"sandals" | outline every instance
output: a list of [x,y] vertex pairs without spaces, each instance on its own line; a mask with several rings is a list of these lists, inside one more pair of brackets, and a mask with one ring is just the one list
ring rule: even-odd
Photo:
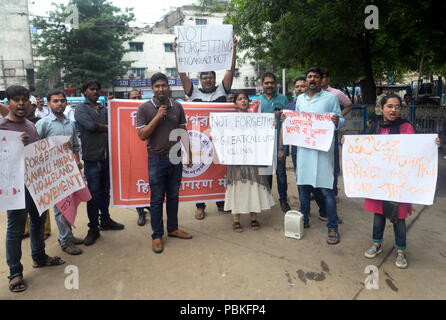
[[[15,274],[8,277],[9,281],[9,290],[12,292],[22,292],[26,290],[27,288],[26,284],[23,279],[23,275],[21,274]],[[14,283],[11,283],[11,281],[18,277],[22,277],[22,280],[20,280]],[[21,286],[22,284],[23,288],[16,288],[20,286]]]
[[55,266],[64,264],[65,262],[63,259],[57,256],[51,258],[47,255],[44,255],[46,256],[42,259],[38,261],[33,261],[33,265],[32,266],[33,268],[37,268],[49,266]]
[[251,222],[251,229],[255,231],[260,229],[260,223],[259,225],[258,221],[254,220],[252,221]]
[[243,232],[243,229],[240,223],[238,222],[236,222],[232,224],[233,228],[233,231],[238,232]]
[[327,242],[330,245],[334,245],[339,243],[340,241],[340,237],[338,232],[334,230],[329,230]]
[[201,208],[197,209],[195,215],[195,219],[199,220],[203,220],[205,217],[205,213],[204,209],[199,209]]

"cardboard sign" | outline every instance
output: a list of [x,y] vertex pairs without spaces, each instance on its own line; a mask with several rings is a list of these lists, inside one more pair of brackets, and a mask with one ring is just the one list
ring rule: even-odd
[[175,34],[177,38],[177,45],[176,52],[178,63],[178,72],[199,72],[221,70],[231,70],[233,51],[233,29],[232,25],[188,25],[186,26],[175,26]]
[[231,113],[210,113],[210,121],[211,135],[220,163],[228,165],[251,165],[268,166],[272,165],[275,139],[275,129],[273,125],[274,119],[274,114],[270,113],[248,113],[235,112]]
[[342,164],[345,192],[348,197],[359,197],[408,203],[431,205],[434,197],[438,171],[438,148],[435,142],[436,134],[388,134],[383,135],[346,135],[342,150]]
[[[150,187],[148,179],[148,159],[146,142],[138,138],[136,126],[136,115],[138,108],[145,101],[125,100],[111,100],[109,107],[109,144],[111,159],[111,173],[112,205],[119,207],[140,207],[150,205]],[[187,121],[187,128],[191,143],[194,164],[191,169],[183,165],[183,176],[180,188],[179,198],[181,203],[196,202],[212,202],[224,200],[226,184],[226,166],[218,164],[213,145],[209,137],[209,112],[229,112],[234,111],[234,103],[182,103]],[[257,112],[257,104],[251,110]]]
[[25,160],[24,158],[25,170],[25,184],[29,191],[40,214],[72,193],[85,187],[83,178],[77,166],[73,152],[65,144],[72,138],[68,136],[53,136],[38,141],[29,145],[24,148]]
[[313,149],[321,150],[327,152],[330,148],[332,143],[334,130],[334,124],[331,119],[331,114],[328,113],[324,114],[319,114],[284,110],[286,117],[283,123],[283,145],[293,145]]
[[0,130],[0,210],[13,210],[24,209],[26,206],[25,201],[24,178],[24,146],[21,140],[22,133],[13,131]]

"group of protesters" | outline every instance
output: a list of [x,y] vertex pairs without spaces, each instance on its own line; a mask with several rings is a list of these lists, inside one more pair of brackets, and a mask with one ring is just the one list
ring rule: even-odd
[[[277,161],[276,176],[280,207],[284,214],[291,209],[288,201],[287,188],[286,157],[290,152],[295,171],[300,201],[300,210],[304,217],[304,228],[310,228],[310,204],[313,197],[319,208],[319,219],[327,222],[327,243],[334,246],[340,242],[339,226],[342,222],[337,213],[337,179],[340,169],[337,131],[344,125],[344,116],[353,108],[353,103],[345,94],[329,85],[330,78],[328,69],[313,67],[307,70],[305,76],[297,78],[294,85],[295,97],[291,104],[285,95],[278,93],[276,75],[268,71],[260,78],[263,94],[252,102],[259,104],[259,113],[274,113],[277,136]],[[92,198],[87,202],[88,228],[87,236],[82,239],[74,236],[70,224],[60,211],[54,206],[55,218],[59,232],[58,240],[63,251],[69,254],[81,254],[80,243],[89,246],[96,242],[102,230],[121,230],[125,227],[111,218],[109,210],[110,190],[107,107],[98,102],[102,84],[94,79],[86,79],[81,90],[86,100],[77,105],[74,116],[80,133],[80,144],[74,123],[64,115],[67,100],[64,92],[56,89],[49,91],[46,97],[49,109],[46,115],[39,109],[41,119],[34,124],[27,114],[38,115],[31,106],[35,103],[28,89],[15,85],[7,88],[7,112],[0,121],[0,129],[22,132],[22,143],[26,145],[51,136],[62,135],[71,137],[70,144],[79,168],[83,171]],[[150,206],[138,208],[138,225],[144,226],[148,209],[152,231],[152,251],[160,254],[164,249],[163,204],[166,200],[167,226],[167,236],[182,239],[191,239],[192,235],[178,228],[179,191],[182,178],[183,165],[192,167],[192,155],[188,133],[173,141],[169,141],[169,133],[177,129],[182,129],[186,132],[187,120],[181,104],[169,97],[170,90],[167,75],[157,72],[151,78],[153,98],[138,106],[136,128],[139,139],[147,142],[148,162],[148,175],[150,187]],[[225,201],[216,203],[218,211],[232,214],[232,229],[236,232],[243,232],[241,215],[250,214],[250,229],[257,231],[261,228],[257,213],[271,208],[275,204],[271,191],[273,180],[271,175],[259,175],[259,167],[250,165],[227,166],[227,183]],[[6,258],[10,270],[9,287],[12,292],[26,291],[21,261],[21,244],[27,217],[29,215],[31,249],[33,267],[57,266],[66,262],[58,256],[51,257],[46,254],[44,240],[44,226],[48,211],[40,215],[27,189],[26,191],[26,209],[7,211],[8,223],[6,237]],[[302,112],[323,114],[330,113],[335,129],[334,138],[328,152],[293,146],[290,151],[283,143],[281,132],[282,123],[285,118],[284,109]],[[250,104],[248,95],[243,91],[231,93],[236,61],[237,38],[233,38],[232,68],[226,71],[221,82],[217,83],[215,71],[199,73],[201,88],[196,87],[186,73],[179,73],[184,91],[190,102],[234,102],[234,112],[247,112]],[[388,212],[398,212],[391,220],[394,226],[397,254],[395,263],[398,268],[407,268],[405,219],[411,212],[411,204],[366,199],[365,210],[375,213],[372,237],[373,246],[365,251],[365,256],[371,259],[382,251],[383,233]],[[399,118],[402,101],[398,95],[392,94],[381,98],[380,109],[382,115],[366,129],[368,134],[382,134],[415,133],[410,123]],[[181,139],[186,148],[187,163],[173,162],[169,155],[171,148]],[[202,220],[206,215],[206,203],[196,203],[195,219]],[[128,98],[141,99],[141,93],[133,90]],[[176,40],[172,45],[176,53]]]

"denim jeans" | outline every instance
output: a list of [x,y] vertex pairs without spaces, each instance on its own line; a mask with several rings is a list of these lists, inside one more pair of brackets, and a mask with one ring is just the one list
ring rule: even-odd
[[109,165],[108,159],[103,161],[84,161],[84,172],[88,187],[92,197],[87,203],[87,211],[89,220],[88,227],[95,230],[99,230],[99,217],[102,224],[110,220],[109,208],[110,198],[110,188]]
[[336,232],[338,229],[338,218],[337,213],[336,202],[333,190],[325,188],[315,188],[310,185],[299,185],[298,188],[299,192],[300,204],[301,204],[300,209],[301,212],[304,216],[304,222],[305,224],[309,223],[310,204],[311,200],[310,195],[312,191],[315,195],[315,199],[320,209],[320,214],[325,211],[327,215],[328,221],[327,226],[328,230],[334,229]]
[[[406,226],[405,219],[398,219],[396,223],[393,223],[393,227],[395,236],[395,248],[398,250],[406,250]],[[381,214],[375,213],[374,217],[373,232],[372,240],[377,243],[382,243],[386,222],[386,218]]]
[[[279,196],[279,202],[287,202],[287,186],[286,165],[286,159],[282,160],[277,159],[277,166],[276,171],[277,185]],[[267,178],[270,188],[272,188],[272,175],[268,175]]]
[[146,214],[145,210],[144,212],[144,207],[137,207],[136,209],[139,216],[145,216]]
[[338,139],[338,133],[336,130],[334,133],[334,141],[335,139],[334,146],[335,146],[334,151],[334,170],[333,175],[334,173],[333,189],[335,196],[338,196],[338,176],[340,172],[339,146]]
[[54,210],[56,223],[59,231],[59,242],[61,246],[64,246],[68,244],[73,238],[74,237],[72,231],[71,225],[62,213],[58,210],[57,206],[54,206]]
[[[206,204],[204,203],[196,203],[196,208],[206,209],[204,208],[206,208]],[[219,208],[223,208],[224,206],[224,201],[219,201],[217,202],[216,203],[217,207]]]
[[36,207],[27,189],[25,189],[25,193],[26,209],[14,210],[7,210],[7,220],[8,218],[6,237],[6,258],[10,271],[10,275],[22,274],[23,270],[23,266],[20,261],[22,254],[21,246],[22,242],[22,238],[25,228],[28,212],[29,214],[30,234],[31,256],[34,261],[44,259],[46,255],[45,251],[44,234],[44,226],[46,218],[46,211],[40,217]]
[[167,226],[167,231],[172,232],[178,229],[179,188],[181,183],[183,167],[181,163],[177,165],[172,164],[167,156],[158,155],[153,153],[149,153],[148,158],[148,169],[151,195],[150,202],[151,228],[153,232],[152,239],[158,238],[162,238],[164,233],[163,216],[163,203],[166,198]]

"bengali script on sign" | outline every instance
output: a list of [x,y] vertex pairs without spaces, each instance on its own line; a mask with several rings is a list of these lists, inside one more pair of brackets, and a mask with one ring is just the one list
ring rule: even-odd
[[342,164],[345,192],[348,197],[359,197],[399,202],[432,205],[434,197],[438,171],[438,148],[435,142],[436,134],[394,134],[390,135],[346,135],[342,150]]

